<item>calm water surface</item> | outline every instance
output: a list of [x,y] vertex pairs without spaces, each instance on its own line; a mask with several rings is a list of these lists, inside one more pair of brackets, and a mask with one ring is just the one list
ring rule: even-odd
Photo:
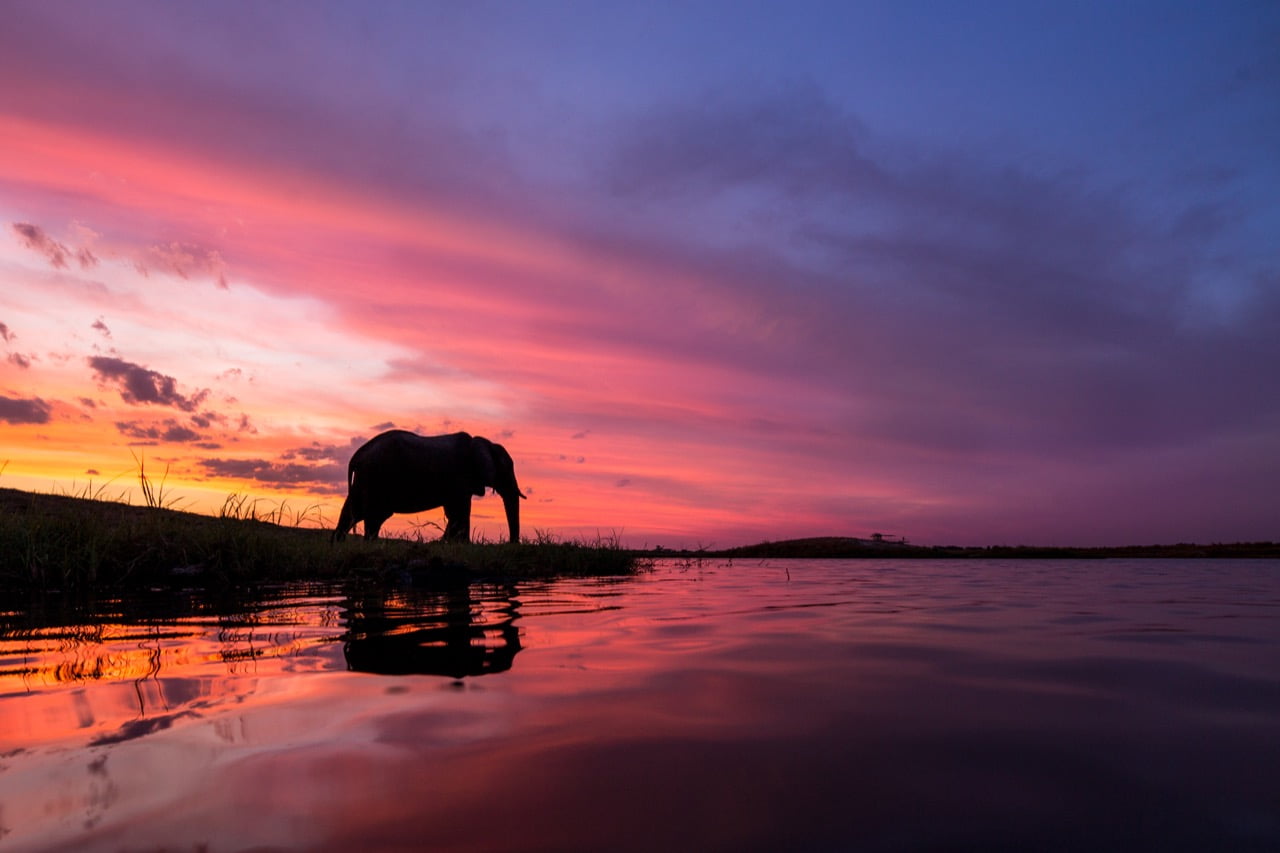
[[0,604],[0,851],[76,849],[539,850],[1280,850],[1280,561],[913,562],[779,561],[686,566],[663,564],[640,578],[406,588],[375,594],[312,586],[278,587],[247,601],[168,593],[98,603],[92,614]]

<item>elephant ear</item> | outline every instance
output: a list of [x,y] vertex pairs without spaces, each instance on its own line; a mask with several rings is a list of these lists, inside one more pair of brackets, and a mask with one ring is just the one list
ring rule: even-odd
[[495,481],[495,462],[493,456],[493,444],[486,439],[481,437],[472,438],[471,451],[470,480],[469,487],[471,492],[476,496],[483,496],[487,487],[493,485]]

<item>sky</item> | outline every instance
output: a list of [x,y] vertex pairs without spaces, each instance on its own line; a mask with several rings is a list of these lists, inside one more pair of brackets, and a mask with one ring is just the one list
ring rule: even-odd
[[[233,494],[292,523],[333,524],[345,490],[345,465],[354,447],[390,426],[431,434],[465,430],[505,445],[524,491],[522,529],[566,538],[612,536],[632,546],[719,547],[806,536],[891,534],[922,544],[1100,545],[1280,539],[1280,4],[1272,3],[608,2],[469,3],[27,2],[6,2],[0,59],[0,486],[141,501],[139,467],[176,507],[215,514]],[[502,501],[491,495],[473,502],[473,530],[503,539]],[[396,530],[438,536],[439,511],[401,519]]]

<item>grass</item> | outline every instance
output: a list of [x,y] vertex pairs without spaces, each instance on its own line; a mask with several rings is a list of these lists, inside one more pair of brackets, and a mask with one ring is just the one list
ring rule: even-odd
[[[103,492],[89,488],[81,496],[44,494],[0,488],[0,589],[62,591],[177,585],[212,587],[298,580],[387,579],[429,580],[436,575],[475,577],[537,577],[629,574],[642,567],[644,562],[612,540],[564,543],[544,534],[518,544],[455,543],[387,538],[371,542],[356,536],[331,544],[329,530],[300,527],[304,523],[322,520],[317,506],[291,510],[284,504],[272,505],[239,495],[229,495],[218,517],[175,510],[161,483],[143,486],[147,506],[92,499]],[[139,480],[148,482],[140,463]]]

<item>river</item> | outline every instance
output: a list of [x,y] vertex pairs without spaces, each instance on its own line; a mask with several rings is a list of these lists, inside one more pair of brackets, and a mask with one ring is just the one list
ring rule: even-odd
[[665,562],[634,578],[412,585],[378,591],[292,584],[238,596],[166,591],[99,600],[86,612],[55,601],[0,606],[0,850],[682,850],[1280,850],[1280,560],[799,561]]

